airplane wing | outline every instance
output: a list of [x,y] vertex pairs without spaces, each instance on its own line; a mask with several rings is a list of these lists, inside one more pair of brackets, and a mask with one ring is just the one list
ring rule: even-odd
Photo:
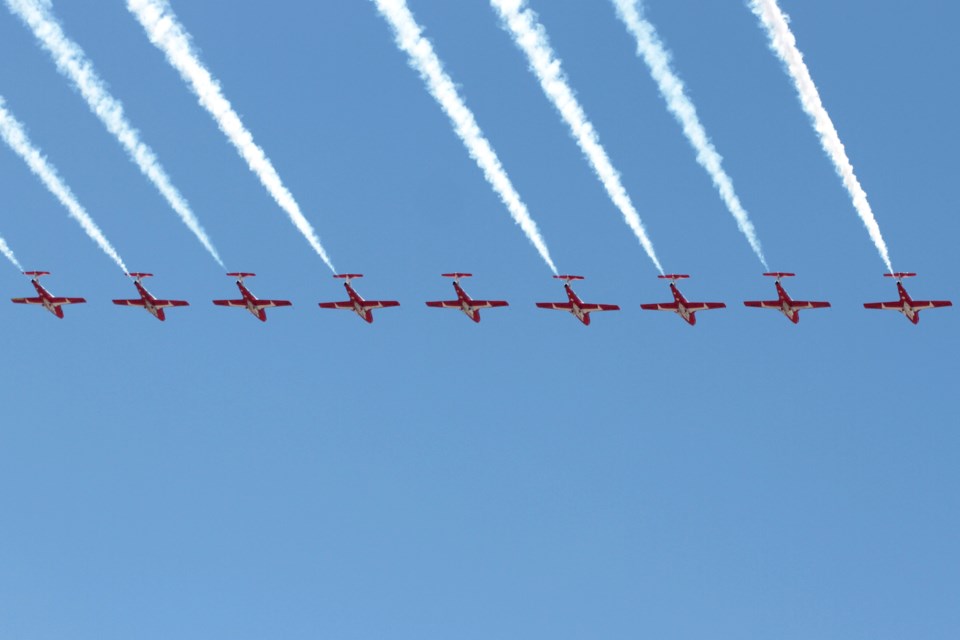
[[84,303],[87,301],[83,298],[55,297],[57,298],[52,298],[51,303],[58,305],[71,304],[75,304]]
[[171,307],[176,307],[189,306],[189,302],[181,300],[153,300],[153,305],[158,308]]
[[471,305],[475,308],[492,308],[509,306],[508,301],[490,300],[474,300]]
[[942,307],[952,306],[952,301],[914,301],[910,304],[914,309],[918,310]]
[[868,309],[897,310],[898,311],[903,308],[902,303],[903,302],[897,301],[893,302],[886,302],[868,303],[864,303],[864,307]]
[[213,300],[213,304],[220,306],[231,307],[246,307],[246,300]]
[[430,301],[426,302],[427,306],[435,308],[448,308],[459,309],[461,308],[461,304],[459,300],[449,300],[445,301]]
[[270,300],[260,299],[255,303],[257,307],[265,308],[266,307],[279,307],[292,306],[292,302],[287,300]]
[[41,298],[37,297],[32,297],[30,298],[13,298],[12,301],[13,303],[22,304],[42,304],[43,302]]
[[687,306],[687,310],[691,312],[703,311],[704,310],[726,308],[726,303],[706,302],[701,303],[689,303]]
[[342,302],[323,302],[319,303],[319,307],[327,309],[337,309],[354,310],[354,303],[351,301],[344,301]]
[[112,301],[115,305],[128,306],[132,306],[145,307],[145,301],[141,299],[116,299]]
[[676,312],[679,308],[677,303],[653,303],[651,304],[640,304],[641,308],[645,310],[650,310],[671,311]]
[[374,309],[381,308],[394,307],[399,306],[400,303],[397,301],[383,301],[370,300],[362,302],[362,306],[366,309]]
[[831,306],[829,302],[805,301],[792,301],[792,307],[797,310],[811,309],[818,308],[827,308]]
[[540,308],[558,310],[567,311],[571,311],[573,307],[571,303],[550,303],[552,302],[542,303],[539,302],[535,305]]
[[581,304],[580,307],[582,311],[587,312],[612,311],[617,311],[621,309],[618,305],[608,304]]
[[[775,309],[779,310],[781,307],[781,302],[778,300],[771,300],[767,301],[745,301],[744,305],[748,307],[771,309]],[[801,303],[804,304],[809,304],[807,303]]]

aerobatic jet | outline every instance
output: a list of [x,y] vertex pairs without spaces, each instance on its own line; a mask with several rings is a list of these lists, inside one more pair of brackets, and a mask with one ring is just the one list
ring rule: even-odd
[[368,323],[372,323],[374,319],[373,317],[372,310],[380,308],[394,307],[399,306],[399,302],[395,301],[386,301],[364,300],[353,288],[350,284],[351,280],[363,277],[362,274],[339,274],[332,277],[344,280],[344,286],[350,299],[342,302],[320,302],[319,307],[327,309],[341,309],[353,311],[360,317]]
[[258,299],[250,292],[243,282],[245,278],[253,277],[257,274],[242,272],[235,272],[225,274],[231,277],[236,277],[236,284],[241,294],[241,299],[213,300],[213,305],[246,309],[255,317],[264,322],[267,320],[265,309],[273,307],[283,307],[292,306],[291,302],[287,300],[278,300]]
[[457,300],[435,301],[429,301],[425,303],[428,307],[458,309],[475,322],[480,323],[480,309],[508,306],[508,302],[496,300],[473,300],[460,285],[460,278],[473,277],[468,273],[444,273],[443,277],[453,278],[453,286],[457,295]]
[[829,302],[802,301],[794,300],[789,296],[781,284],[781,279],[787,277],[794,277],[795,273],[773,272],[762,275],[776,278],[775,285],[778,295],[778,300],[754,301],[745,301],[744,305],[748,307],[771,309],[779,311],[795,324],[799,323],[799,310],[822,308],[827,308],[831,306]]
[[919,301],[911,298],[902,284],[902,279],[916,276],[916,273],[896,272],[898,273],[885,273],[883,277],[891,277],[897,280],[897,287],[899,294],[899,300],[890,302],[865,303],[864,307],[868,309],[894,310],[901,313],[914,324],[918,324],[920,311],[927,309],[952,306],[952,302],[945,300]]
[[75,297],[71,298],[65,297],[53,297],[39,282],[39,278],[51,274],[45,271],[27,271],[22,273],[31,277],[31,282],[38,293],[38,297],[18,298],[13,298],[11,302],[19,304],[32,304],[41,305],[57,317],[62,319],[65,316],[61,307],[66,304],[77,304],[86,302],[85,298]]
[[695,312],[704,310],[726,308],[725,302],[691,302],[686,300],[675,284],[677,280],[689,278],[689,275],[679,274],[658,275],[658,278],[670,280],[670,288],[674,298],[674,302],[666,303],[640,304],[643,310],[651,310],[670,311],[676,313],[691,326],[696,324]]
[[570,283],[576,280],[583,280],[583,276],[569,275],[557,275],[553,277],[564,281],[564,289],[568,298],[568,302],[539,302],[535,305],[540,308],[566,311],[574,315],[585,325],[590,325],[590,312],[609,311],[617,311],[621,309],[618,305],[585,303],[575,293]]
[[157,299],[145,288],[141,282],[143,278],[152,277],[154,274],[137,272],[125,274],[134,279],[134,284],[140,296],[140,299],[117,299],[113,300],[113,304],[124,306],[140,307],[145,309],[156,318],[161,321],[165,320],[164,308],[171,307],[189,306],[189,302],[182,300],[175,300]]

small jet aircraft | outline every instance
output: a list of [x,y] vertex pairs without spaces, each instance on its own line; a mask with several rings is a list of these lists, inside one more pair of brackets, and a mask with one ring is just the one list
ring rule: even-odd
[[473,300],[463,289],[459,283],[461,278],[473,277],[470,273],[446,273],[441,276],[454,279],[453,286],[458,297],[456,300],[438,301],[429,301],[425,303],[428,307],[457,309],[461,311],[476,323],[480,323],[480,309],[509,306],[509,302],[494,300]]
[[350,310],[354,312],[368,323],[372,323],[374,319],[372,312],[373,309],[392,307],[400,306],[398,301],[369,301],[365,300],[354,290],[350,284],[350,280],[363,277],[363,274],[339,274],[332,277],[344,280],[344,286],[350,299],[342,302],[320,302],[319,307],[327,309],[341,309]]
[[241,299],[223,300],[213,300],[214,305],[229,307],[242,308],[248,311],[255,317],[264,322],[267,320],[265,309],[273,307],[283,307],[292,306],[291,302],[287,300],[275,300],[259,299],[254,296],[243,283],[244,278],[253,277],[257,274],[252,273],[238,272],[234,272],[225,274],[228,276],[237,278],[236,283],[242,297]]
[[116,299],[112,302],[117,305],[126,306],[140,307],[145,309],[160,321],[164,321],[165,317],[164,308],[171,307],[189,306],[189,302],[181,300],[163,300],[155,298],[142,284],[141,279],[154,276],[151,273],[133,272],[125,274],[134,279],[134,285],[140,295],[140,299]]
[[868,309],[895,310],[901,313],[915,325],[919,323],[919,311],[927,309],[952,306],[952,302],[944,300],[923,301],[913,300],[906,291],[902,283],[902,279],[916,276],[916,273],[896,272],[898,273],[884,273],[884,277],[896,278],[900,300],[892,302],[865,303],[864,307]]
[[679,274],[658,275],[658,278],[670,280],[670,288],[674,297],[674,302],[666,303],[640,304],[643,310],[655,310],[675,312],[691,326],[696,324],[695,312],[704,310],[726,308],[725,302],[690,302],[686,300],[675,284],[677,280],[689,278],[689,275]]
[[19,304],[36,304],[41,305],[57,317],[62,319],[65,316],[61,307],[66,304],[77,304],[87,302],[84,298],[53,297],[39,282],[39,278],[45,276],[50,275],[50,273],[45,271],[27,271],[22,273],[31,277],[31,282],[38,293],[38,297],[22,298],[13,298],[11,302]]
[[618,305],[606,304],[594,304],[582,302],[572,288],[570,282],[577,280],[583,280],[583,276],[569,275],[557,275],[553,277],[564,281],[564,288],[567,294],[568,302],[539,302],[535,305],[540,308],[566,311],[572,314],[576,317],[585,325],[590,325],[590,312],[609,311],[617,311],[621,309]]
[[799,301],[791,299],[781,284],[781,279],[787,277],[794,277],[795,273],[773,272],[762,275],[776,278],[775,285],[778,295],[778,300],[758,301],[745,301],[744,305],[748,307],[771,309],[777,310],[784,314],[789,320],[795,324],[799,323],[799,311],[804,309],[827,308],[831,306],[829,302]]

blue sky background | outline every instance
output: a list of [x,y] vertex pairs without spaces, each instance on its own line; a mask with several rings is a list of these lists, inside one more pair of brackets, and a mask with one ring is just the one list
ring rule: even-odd
[[[0,10],[0,92],[133,270],[154,271],[153,293],[192,301],[163,322],[108,302],[134,289],[10,150],[0,150],[0,230],[27,269],[50,269],[53,293],[88,297],[61,322],[38,309],[0,304],[4,361],[0,399],[0,636],[12,638],[638,638],[953,638],[960,623],[957,374],[957,311],[926,312],[916,328],[896,314],[863,311],[864,301],[893,299],[895,290],[796,99],[793,88],[744,2],[650,1],[647,6],[757,227],[772,268],[799,272],[787,288],[795,297],[831,300],[834,309],[804,313],[797,327],[778,314],[745,309],[741,300],[772,297],[773,289],[665,107],[628,34],[607,2],[533,1],[578,95],[637,205],[666,269],[694,275],[683,287],[689,298],[728,302],[692,328],[671,315],[640,312],[640,305],[669,295],[486,2],[409,2],[535,217],[561,270],[588,276],[577,288],[584,299],[623,305],[585,328],[568,315],[535,309],[533,301],[561,299],[562,291],[490,189],[369,1],[173,2],[228,96],[318,230],[338,269],[366,273],[359,292],[402,301],[369,326],[350,314],[317,309],[317,301],[340,299],[343,292],[120,2],[54,2],[67,33],[82,45],[210,233],[230,269],[255,271],[254,293],[294,300],[264,323],[209,303],[236,290],[62,77],[19,20]],[[896,268],[922,274],[908,285],[914,297],[958,298],[956,154],[956,2],[784,2],[801,48],[876,212]],[[453,293],[440,271],[475,272],[466,289],[477,297],[505,297],[513,306],[485,313],[482,324],[422,305]],[[0,274],[4,297],[30,295],[29,282],[8,266]]]

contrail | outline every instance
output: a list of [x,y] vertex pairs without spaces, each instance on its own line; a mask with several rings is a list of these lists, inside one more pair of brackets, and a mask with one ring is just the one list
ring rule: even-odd
[[513,218],[554,274],[558,273],[545,242],[524,203],[515,189],[495,152],[476,122],[474,115],[466,105],[449,75],[445,71],[429,40],[423,37],[421,28],[407,6],[405,0],[374,0],[379,11],[392,27],[397,45],[408,54],[410,64],[419,74],[426,84],[429,91],[450,119],[457,134],[467,148],[468,152],[483,172],[486,179],[499,196]]
[[15,256],[12,250],[6,242],[1,236],[0,239],[0,251],[18,270],[22,272],[23,268]]
[[31,170],[45,185],[67,210],[70,216],[76,220],[91,239],[126,273],[127,269],[119,255],[89,215],[79,203],[70,189],[61,179],[55,169],[29,139],[22,124],[7,110],[5,100],[0,96],[0,136],[27,164]]
[[781,10],[775,0],[750,0],[750,8],[763,24],[770,40],[770,46],[780,59],[793,80],[803,108],[810,118],[824,150],[833,162],[835,168],[851,198],[854,206],[887,268],[892,274],[893,270],[888,250],[865,193],[858,180],[838,134],[822,102],[819,94],[788,25],[788,18]]
[[200,103],[210,114],[276,202],[287,214],[292,222],[331,270],[336,273],[335,269],[310,222],[305,218],[292,194],[284,185],[274,167],[261,148],[255,143],[252,135],[244,126],[241,120],[221,91],[219,84],[200,60],[192,45],[191,40],[166,0],[128,0],[127,6],[144,28],[151,42],[165,54],[170,64],[176,69],[198,98]]
[[694,105],[686,92],[684,84],[671,68],[671,55],[659,37],[653,24],[644,17],[640,0],[613,0],[619,17],[637,41],[638,53],[643,58],[659,88],[669,110],[681,125],[685,135],[697,153],[697,162],[708,172],[724,203],[735,219],[740,230],[746,237],[752,249],[765,268],[769,270],[753,224],[735,192],[732,180],[722,167],[722,157],[713,145],[700,121]]
[[638,214],[606,152],[599,141],[598,135],[579,104],[551,47],[544,28],[538,23],[534,12],[524,6],[526,0],[490,0],[497,11],[505,28],[509,30],[515,42],[527,55],[531,68],[537,76],[542,88],[569,126],[573,136],[604,186],[609,196],[621,212],[627,224],[633,231],[645,251],[662,275],[663,270]]
[[9,9],[29,27],[41,44],[52,56],[60,73],[70,79],[86,101],[89,107],[117,139],[143,174],[152,182],[169,204],[216,261],[223,267],[223,263],[212,243],[187,202],[174,186],[151,148],[141,141],[137,130],[133,128],[124,115],[122,104],[108,92],[105,84],[80,46],[68,38],[51,12],[49,0],[6,0]]

